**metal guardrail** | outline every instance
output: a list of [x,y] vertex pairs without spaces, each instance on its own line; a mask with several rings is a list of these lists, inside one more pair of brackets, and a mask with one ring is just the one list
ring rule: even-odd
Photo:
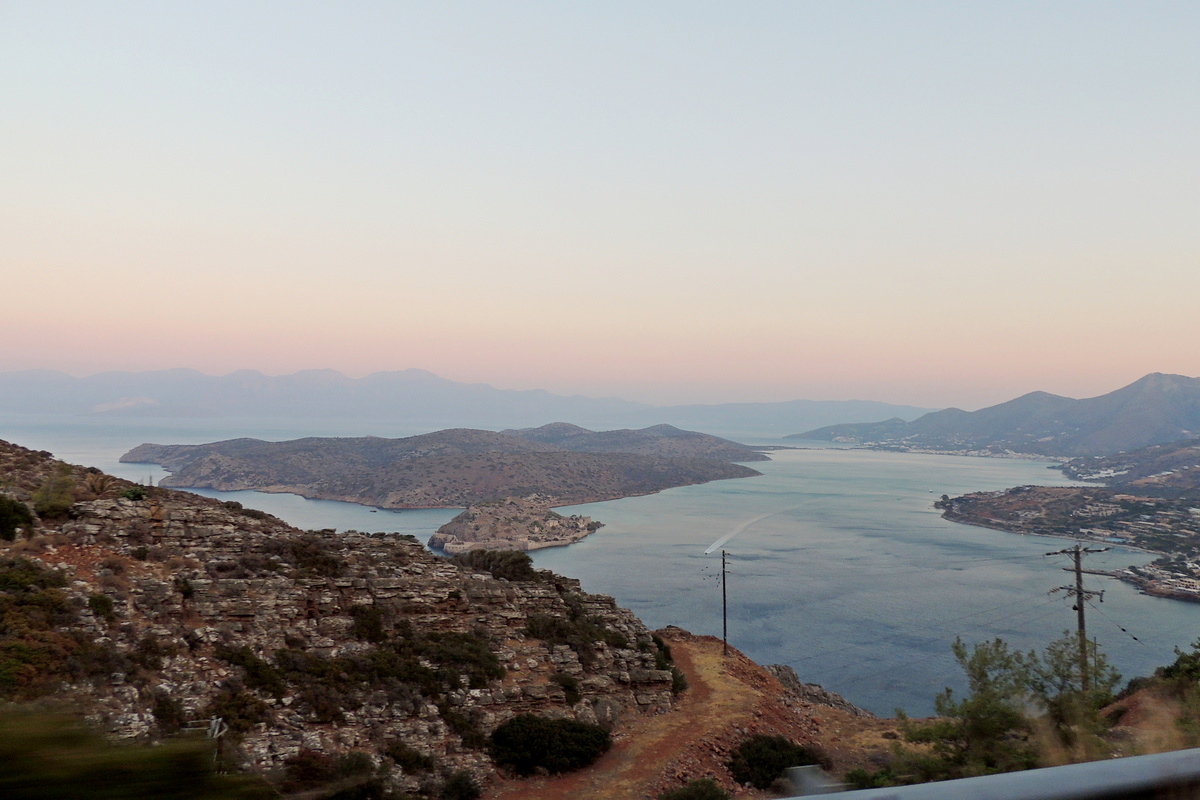
[[[1200,748],[1159,754],[1138,756],[910,786],[851,791],[839,795],[846,800],[1139,800],[1151,798],[1177,800],[1200,800]],[[818,789],[802,796],[831,791]]]

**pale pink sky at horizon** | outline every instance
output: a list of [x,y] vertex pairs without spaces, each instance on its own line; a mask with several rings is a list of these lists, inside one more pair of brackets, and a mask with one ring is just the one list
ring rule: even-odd
[[410,4],[54,2],[9,1],[0,7],[0,260],[7,302],[0,320],[0,370],[47,368],[75,373],[189,367],[216,375],[246,368],[273,374],[328,367],[352,376],[416,366],[455,380],[665,403],[857,398],[927,406],[983,407],[1037,389],[1075,397],[1102,395],[1153,371],[1200,375],[1195,305],[1200,282],[1200,6],[1164,3],[802,3]]

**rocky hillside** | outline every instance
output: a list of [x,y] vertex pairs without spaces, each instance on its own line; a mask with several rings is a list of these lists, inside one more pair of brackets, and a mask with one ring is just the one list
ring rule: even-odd
[[0,630],[0,696],[21,701],[48,697],[82,711],[114,736],[150,740],[170,736],[186,723],[220,717],[230,726],[224,755],[255,771],[271,771],[308,750],[332,756],[358,750],[397,790],[435,792],[444,775],[463,770],[484,784],[496,773],[484,747],[488,733],[522,712],[614,726],[645,713],[662,713],[673,708],[673,677],[649,630],[610,598],[583,593],[577,582],[542,572],[527,580],[500,579],[436,558],[409,536],[299,531],[263,513],[180,492],[139,487],[109,476],[56,462],[48,455],[0,442],[0,472],[8,517],[17,503],[39,514],[12,527],[13,540],[0,540],[0,603],[6,618]]
[[1189,439],[1183,441],[1151,446],[1107,456],[1095,456],[1073,459],[1062,466],[1064,473],[1078,480],[1099,481],[1113,487],[1155,496],[1200,498],[1200,439]]
[[305,497],[353,502],[386,508],[459,507],[511,497],[544,495],[555,507],[650,493],[672,487],[760,474],[748,467],[716,459],[616,452],[576,452],[520,436],[476,430],[457,429],[400,439],[366,438],[309,438],[277,443],[246,438],[202,445],[141,445],[121,457],[124,462],[161,464],[172,473],[163,486],[297,493]]
[[1194,437],[1200,432],[1200,378],[1154,373],[1111,393],[1087,399],[1074,399],[1037,391],[1004,403],[972,412],[952,408],[927,414],[909,423],[897,418],[885,422],[831,426],[795,435],[802,438],[859,443],[871,446],[992,454],[1020,453],[1059,457],[1109,454]]
[[609,453],[630,453],[663,457],[705,458],[723,461],[744,462],[769,460],[768,456],[748,446],[724,438],[663,424],[637,430],[616,430],[596,432],[571,424],[559,422],[536,428],[503,431],[506,434],[576,452]]

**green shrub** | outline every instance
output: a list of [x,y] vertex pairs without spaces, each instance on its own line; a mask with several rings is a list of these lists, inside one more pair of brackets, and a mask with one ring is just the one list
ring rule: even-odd
[[366,752],[359,750],[352,750],[341,754],[335,759],[336,775],[341,778],[354,778],[369,775],[374,772],[375,766],[371,758]]
[[[60,588],[66,582],[61,574],[24,559],[0,559],[0,698],[14,700],[32,699],[50,693],[62,680],[78,681],[102,676],[106,678],[114,672],[132,672],[131,660],[119,652],[110,640],[87,635],[77,629],[80,608],[69,602]],[[105,599],[96,601],[103,612],[106,597],[98,594]]]
[[267,548],[268,552],[284,557],[292,562],[301,576],[337,578],[341,576],[347,567],[346,562],[336,550],[330,540],[317,534],[309,533],[282,540],[275,540],[269,543]]
[[141,638],[132,653],[132,660],[139,666],[145,669],[153,671],[161,670],[163,658],[174,654],[174,646],[164,646],[154,635],[148,634]]
[[280,788],[286,793],[297,793],[318,788],[334,780],[338,773],[337,766],[332,758],[324,753],[305,748],[284,761],[284,777]]
[[484,635],[462,632],[438,632],[434,631],[409,639],[413,646],[413,652],[436,663],[445,668],[453,669],[468,676],[471,688],[484,688],[491,680],[503,678],[506,672],[499,659],[491,650],[489,641]]
[[452,556],[449,560],[454,564],[472,571],[490,573],[495,578],[513,581],[542,581],[542,575],[533,568],[532,558],[526,553],[519,551],[503,551],[476,549]]
[[596,658],[595,642],[604,642],[613,647],[626,647],[629,641],[620,633],[606,628],[598,618],[583,616],[566,619],[545,614],[531,614],[528,618],[525,634],[544,641],[550,645],[566,645],[575,651],[584,665],[591,665]]
[[659,635],[653,633],[652,638],[655,649],[655,668],[659,670],[669,670],[674,663],[671,649]]
[[383,749],[383,754],[391,758],[405,774],[414,775],[432,771],[438,765],[435,759],[418,751],[400,740],[390,740]]
[[478,784],[470,773],[464,770],[459,770],[448,776],[442,787],[440,795],[443,800],[476,800],[481,796],[482,791]]
[[561,773],[590,765],[611,747],[611,736],[606,730],[598,726],[572,720],[543,718],[530,714],[521,714],[500,725],[492,734],[492,756],[497,764],[510,768],[519,775],[529,775],[540,767],[552,773]]
[[686,676],[681,669],[673,665],[669,667],[672,677],[672,695],[678,695],[687,689],[689,684]]
[[186,713],[181,703],[162,691],[156,691],[153,696],[152,712],[161,734],[170,735],[178,732],[186,721]]
[[1175,662],[1159,670],[1164,678],[1181,678],[1187,681],[1194,682],[1200,679],[1200,639],[1192,644],[1189,652],[1182,651],[1177,646],[1174,651],[1176,656]]
[[350,610],[350,615],[353,620],[353,635],[360,640],[378,644],[384,641],[385,635],[383,624],[383,612],[377,605],[355,605]]
[[234,647],[219,645],[215,648],[214,655],[232,665],[240,667],[244,670],[244,678],[247,688],[264,691],[279,699],[286,693],[286,684],[278,669],[258,656],[246,646]]
[[58,588],[66,585],[66,580],[60,572],[46,568],[38,563],[23,558],[7,559],[0,558],[0,592],[24,594],[36,590]]
[[727,766],[735,780],[740,784],[750,783],[757,789],[767,789],[790,767],[823,763],[819,755],[790,741],[783,736],[756,734],[741,743],[735,750]]
[[0,698],[17,699],[35,697],[52,688],[54,684],[68,674],[67,659],[80,648],[79,640],[60,629],[77,622],[77,612],[68,602],[60,587],[66,583],[61,574],[24,559],[0,559]]
[[32,533],[34,520],[33,515],[28,506],[16,499],[0,494],[0,539],[11,541],[15,539],[18,532],[23,529],[28,537]]
[[121,492],[121,497],[134,501],[144,501],[147,497],[147,492],[144,486],[136,485],[128,488]]
[[176,577],[173,582],[175,590],[179,592],[183,601],[185,602],[193,597],[195,593],[194,585],[185,577]]
[[664,792],[658,796],[658,800],[729,800],[731,795],[709,778],[701,778],[690,782],[682,787]]
[[[328,721],[339,718],[341,707],[357,707],[367,692],[382,691],[392,704],[410,705],[420,696],[437,699],[448,690],[460,688],[460,677],[466,676],[471,686],[484,686],[490,679],[504,676],[504,671],[497,657],[489,650],[486,638],[470,633],[439,633],[415,634],[409,625],[400,625],[401,635],[383,645],[355,653],[336,657],[326,657],[292,648],[278,650],[274,655],[275,666],[285,683],[298,688],[301,699],[319,718]],[[434,668],[424,665],[421,660],[434,662]]]
[[438,706],[440,715],[449,728],[460,737],[464,746],[470,749],[479,750],[487,749],[488,741],[486,737],[470,717],[449,707],[444,703]]
[[198,716],[202,718],[221,717],[234,733],[244,733],[250,731],[255,725],[269,720],[269,711],[266,704],[242,690],[229,686],[220,691]]
[[33,493],[31,498],[38,515],[47,518],[58,518],[67,516],[71,507],[75,501],[75,479],[66,465],[60,465]]
[[100,594],[91,594],[88,600],[88,606],[96,616],[110,623],[116,620],[116,614],[114,608],[114,601],[106,595]]
[[897,785],[901,782],[889,766],[873,772],[862,768],[858,768],[848,771],[844,776],[843,781],[852,789],[864,789],[883,788]]
[[576,677],[567,673],[559,672],[551,675],[551,681],[564,689],[566,702],[569,706],[573,706],[581,700],[582,696],[579,690],[578,681]]

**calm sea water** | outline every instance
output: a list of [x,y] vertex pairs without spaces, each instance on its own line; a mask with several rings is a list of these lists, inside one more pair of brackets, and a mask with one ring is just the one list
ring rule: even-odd
[[[675,624],[698,633],[721,635],[720,548],[705,552],[722,539],[728,562],[728,626],[730,643],[761,663],[789,663],[805,681],[818,683],[877,713],[889,714],[899,706],[914,714],[928,713],[942,687],[963,685],[949,648],[956,635],[971,643],[1000,636],[1021,649],[1040,648],[1075,623],[1069,602],[1047,592],[1069,581],[1067,557],[1044,555],[1069,545],[1067,541],[1005,533],[945,522],[931,506],[937,496],[1029,484],[1065,484],[1062,474],[1038,462],[827,449],[778,450],[771,462],[755,463],[763,477],[672,489],[655,495],[567,508],[597,518],[606,526],[577,545],[534,552],[535,564],[582,580],[585,590],[613,595],[653,627]],[[162,476],[158,468],[117,464],[119,454],[144,441],[171,443],[201,442],[246,435],[278,440],[304,435],[407,435],[418,431],[360,429],[352,423],[238,420],[132,421],[104,425],[88,420],[0,418],[0,438],[52,451],[66,460],[95,466],[135,480]],[[1088,588],[1105,589],[1104,601],[1089,609],[1089,631],[1126,676],[1144,674],[1173,658],[1173,646],[1186,646],[1200,634],[1200,605],[1147,597],[1117,581],[1089,575]],[[456,513],[448,510],[376,511],[355,505],[256,492],[204,492],[276,514],[301,528],[405,532],[425,538]],[[1150,560],[1146,554],[1116,549],[1088,560],[1088,568],[1115,568]]]

